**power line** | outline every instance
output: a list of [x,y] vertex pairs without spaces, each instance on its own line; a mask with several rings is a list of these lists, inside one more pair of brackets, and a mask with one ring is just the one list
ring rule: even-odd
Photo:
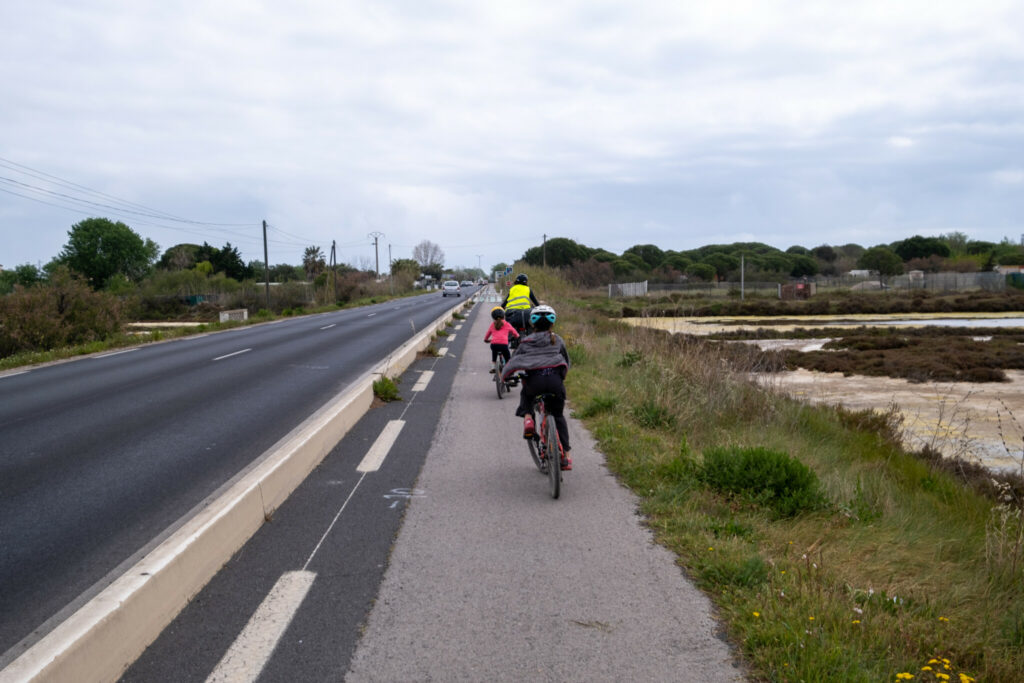
[[[134,202],[117,197],[30,167],[4,158],[0,156],[0,165],[14,171],[61,186],[77,190],[121,204],[127,207],[136,207],[132,209],[117,207],[112,207],[122,211],[140,214],[171,221],[214,227],[251,227],[253,223],[220,223],[194,220],[184,218]],[[54,194],[61,194],[25,183],[11,181],[38,191]],[[92,204],[97,204],[88,200],[63,195],[74,201]]]

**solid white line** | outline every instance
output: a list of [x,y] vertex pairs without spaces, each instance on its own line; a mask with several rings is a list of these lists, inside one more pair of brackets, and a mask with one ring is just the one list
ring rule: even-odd
[[94,359],[105,358],[112,356],[118,355],[131,352],[139,350],[136,347],[131,349],[122,350],[104,354],[95,356],[93,356]]
[[249,348],[235,352],[212,359],[212,360],[216,361],[245,353],[250,351],[253,349]]
[[332,521],[311,553],[303,567],[303,571],[307,570],[310,564],[327,537],[333,528],[366,475],[364,472],[357,481],[336,514]]
[[397,438],[406,421],[402,420],[390,420],[357,467],[357,472],[373,472],[378,470]]
[[326,330],[334,327],[337,324],[332,324],[319,328],[322,330]]
[[441,347],[438,351],[438,356],[441,357],[446,355],[448,350],[448,347]]
[[414,386],[412,387],[411,391],[416,392],[425,390],[428,384],[432,378],[434,373],[433,371],[423,371],[420,377]]
[[207,679],[208,683],[225,681],[254,681],[258,678],[279,640],[287,628],[314,581],[316,574],[308,571],[292,571],[283,574],[248,622],[246,626]]
[[0,376],[0,379],[7,378],[5,377],[10,377],[23,374],[28,374],[29,372],[28,370],[24,370],[22,371],[14,372],[4,375]]

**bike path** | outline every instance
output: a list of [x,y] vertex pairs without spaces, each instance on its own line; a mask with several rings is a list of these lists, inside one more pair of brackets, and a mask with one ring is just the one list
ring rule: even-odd
[[547,479],[533,465],[521,435],[522,421],[514,416],[519,389],[499,401],[490,377],[490,348],[482,343],[492,302],[475,306],[469,339],[416,486],[424,495],[411,499],[382,584],[345,680],[350,683],[369,681],[665,681],[678,680],[731,681],[744,680],[727,644],[721,639],[709,600],[685,578],[671,553],[655,544],[637,514],[637,500],[608,472],[594,443],[578,421],[569,419],[574,469],[565,474],[560,500],[550,498]]

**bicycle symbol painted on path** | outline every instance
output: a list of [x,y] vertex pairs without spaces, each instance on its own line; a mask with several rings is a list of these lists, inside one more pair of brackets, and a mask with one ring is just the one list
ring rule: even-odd
[[382,496],[386,499],[394,499],[388,509],[394,509],[399,503],[401,499],[409,500],[409,499],[417,497],[426,497],[426,492],[420,489],[397,488],[392,490],[388,493]]

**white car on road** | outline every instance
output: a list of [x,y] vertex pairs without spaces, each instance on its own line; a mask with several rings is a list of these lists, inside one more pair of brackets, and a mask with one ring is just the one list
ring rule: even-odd
[[444,298],[450,295],[461,296],[461,290],[459,282],[454,280],[448,280],[443,283],[442,288],[442,294]]

